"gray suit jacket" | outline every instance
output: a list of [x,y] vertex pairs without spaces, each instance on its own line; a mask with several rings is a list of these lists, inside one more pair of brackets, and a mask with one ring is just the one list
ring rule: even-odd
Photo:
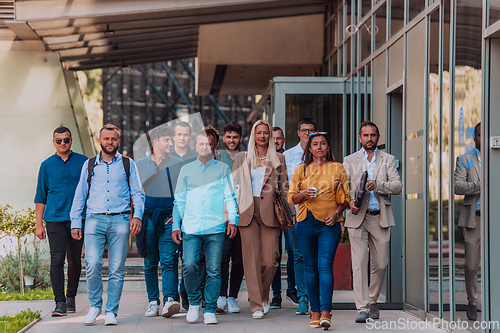
[[475,207],[476,203],[480,198],[481,182],[480,178],[481,170],[478,158],[475,152],[472,153],[461,155],[457,157],[454,175],[454,180],[455,184],[454,191],[456,195],[465,195],[460,213],[458,226],[462,227],[475,228],[476,224]]
[[[402,192],[402,184],[397,170],[394,156],[379,150],[378,149],[374,167],[374,179],[377,183],[374,192],[377,199],[380,204],[380,225],[383,227],[389,227],[394,225],[394,219],[391,207],[391,201],[389,195],[396,195]],[[355,195],[358,188],[362,173],[367,170],[362,149],[358,151],[344,158],[344,167],[347,173],[350,189],[351,198],[355,198]],[[350,210],[346,210],[346,217],[345,226],[351,228],[358,228],[361,224],[365,215],[369,200],[369,194],[367,191],[363,198],[362,205],[358,214],[354,215]]]

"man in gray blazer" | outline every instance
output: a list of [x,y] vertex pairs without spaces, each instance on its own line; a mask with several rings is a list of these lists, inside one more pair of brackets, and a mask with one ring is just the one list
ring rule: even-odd
[[481,182],[480,178],[481,172],[481,159],[480,154],[481,132],[481,123],[478,123],[475,128],[474,142],[476,147],[469,153],[464,154],[457,157],[454,178],[455,186],[454,191],[456,195],[465,195],[460,212],[458,225],[462,230],[464,238],[465,256],[465,279],[468,302],[467,313],[467,318],[473,321],[477,320],[477,277],[480,261],[480,236],[481,232],[480,227],[480,198]]
[[[345,226],[348,230],[350,238],[351,246],[353,277],[353,286],[358,316],[355,321],[362,324],[368,319],[368,315],[373,319],[379,319],[379,311],[377,303],[384,280],[388,261],[388,246],[390,238],[390,227],[395,224],[391,207],[390,195],[397,195],[402,191],[402,185],[397,170],[394,156],[378,150],[377,145],[380,137],[378,127],[373,122],[365,121],[361,123],[358,139],[363,147],[359,151],[344,158],[344,165],[350,185],[351,198],[355,198],[363,171],[368,171],[368,179],[360,208],[355,206],[355,200],[351,200],[349,204],[350,210],[346,210],[346,217]],[[371,256],[372,267],[370,283],[368,287],[368,249]]]

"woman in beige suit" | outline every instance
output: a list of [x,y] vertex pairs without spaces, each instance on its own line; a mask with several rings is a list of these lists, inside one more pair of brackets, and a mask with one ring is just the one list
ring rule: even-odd
[[[284,156],[276,152],[270,124],[264,120],[259,120],[253,125],[249,141],[247,153],[240,153],[236,155],[233,167],[233,175],[238,196],[238,204],[240,219],[238,225],[242,241],[243,263],[251,309],[253,313],[253,318],[260,319],[269,312],[269,292],[271,283],[278,265],[279,249],[280,224],[275,213],[274,200],[278,191],[286,198],[288,191],[288,180],[285,160]],[[291,206],[294,216],[296,210]]]

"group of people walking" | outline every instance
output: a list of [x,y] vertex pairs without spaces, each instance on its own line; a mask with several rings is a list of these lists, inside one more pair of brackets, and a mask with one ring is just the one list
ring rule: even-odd
[[[340,238],[347,227],[351,242],[354,292],[358,315],[356,322],[379,318],[377,302],[385,276],[390,229],[394,222],[389,195],[399,194],[402,188],[393,156],[377,149],[379,134],[376,124],[368,121],[361,123],[359,139],[362,148],[339,163],[335,158],[328,133],[319,131],[313,118],[304,118],[298,123],[297,134],[301,142],[283,152],[284,132],[262,119],[253,124],[246,152],[240,151],[243,128],[236,122],[225,125],[222,137],[226,150],[218,154],[219,132],[209,125],[193,136],[188,122],[177,122],[173,129],[162,125],[147,134],[152,153],[136,162],[118,152],[120,132],[114,125],[104,125],[99,134],[101,153],[90,159],[71,151],[71,132],[65,127],[58,127],[52,135],[56,153],[41,164],[36,197],[37,237],[45,239],[44,219],[51,253],[50,273],[56,304],[52,316],[63,316],[76,310],[75,297],[81,270],[81,249],[84,240],[87,282],[90,308],[84,320],[85,325],[94,325],[102,310],[102,259],[107,244],[109,265],[108,298],[105,309],[105,325],[115,325],[123,285],[129,235],[136,236],[137,251],[144,259],[144,272],[149,304],[145,316],[171,317],[185,307],[187,322],[197,322],[201,307],[205,324],[217,324],[216,312],[240,312],[237,300],[242,281],[245,277],[252,317],[260,320],[273,308],[281,308],[281,242],[284,237],[289,259],[286,297],[295,304],[299,315],[309,314],[311,327],[330,327],[334,280],[333,263]],[[290,228],[277,217],[275,206],[276,196],[282,196],[288,205],[296,226]],[[64,260],[67,253],[68,261],[68,289],[64,294]],[[158,263],[162,272],[162,298],[159,291]],[[368,285],[368,252],[372,262],[371,279]],[[359,186],[363,172],[367,172],[366,186]],[[195,151],[188,147],[192,136],[196,140]],[[178,277],[178,258],[182,259],[182,275]],[[345,225],[343,214],[347,209]]]

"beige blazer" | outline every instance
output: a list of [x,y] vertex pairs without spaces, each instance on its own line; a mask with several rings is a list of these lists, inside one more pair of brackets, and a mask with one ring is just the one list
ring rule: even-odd
[[[277,169],[274,169],[270,160],[266,160],[266,167],[261,194],[260,215],[265,225],[271,227],[281,227],[275,212],[274,202],[278,188],[286,201],[288,190],[288,179],[285,159],[282,154],[277,154],[281,163]],[[246,152],[236,154],[232,171],[238,198],[238,206],[240,218],[237,226],[248,226],[252,220],[254,212],[254,200],[251,177],[250,165],[246,159]],[[293,215],[295,215],[295,210],[293,206],[290,206]]]
[[481,174],[481,170],[478,158],[475,152],[474,153],[461,155],[457,157],[454,175],[454,183],[455,181],[454,191],[456,195],[465,195],[460,212],[458,225],[461,227],[474,228],[476,227],[475,205],[480,198],[481,184],[480,176]]
[[[374,179],[376,182],[376,187],[374,190],[375,196],[380,204],[380,226],[386,228],[395,224],[391,206],[390,195],[396,195],[402,192],[402,184],[397,170],[394,156],[379,150],[378,149],[374,166]],[[358,188],[362,173],[367,170],[362,149],[358,151],[344,158],[344,167],[347,173],[350,189],[351,198],[355,200],[355,195]],[[369,193],[365,193],[359,213],[355,215],[349,210],[346,210],[346,217],[345,226],[351,228],[358,228],[361,224],[365,215],[369,200]]]

